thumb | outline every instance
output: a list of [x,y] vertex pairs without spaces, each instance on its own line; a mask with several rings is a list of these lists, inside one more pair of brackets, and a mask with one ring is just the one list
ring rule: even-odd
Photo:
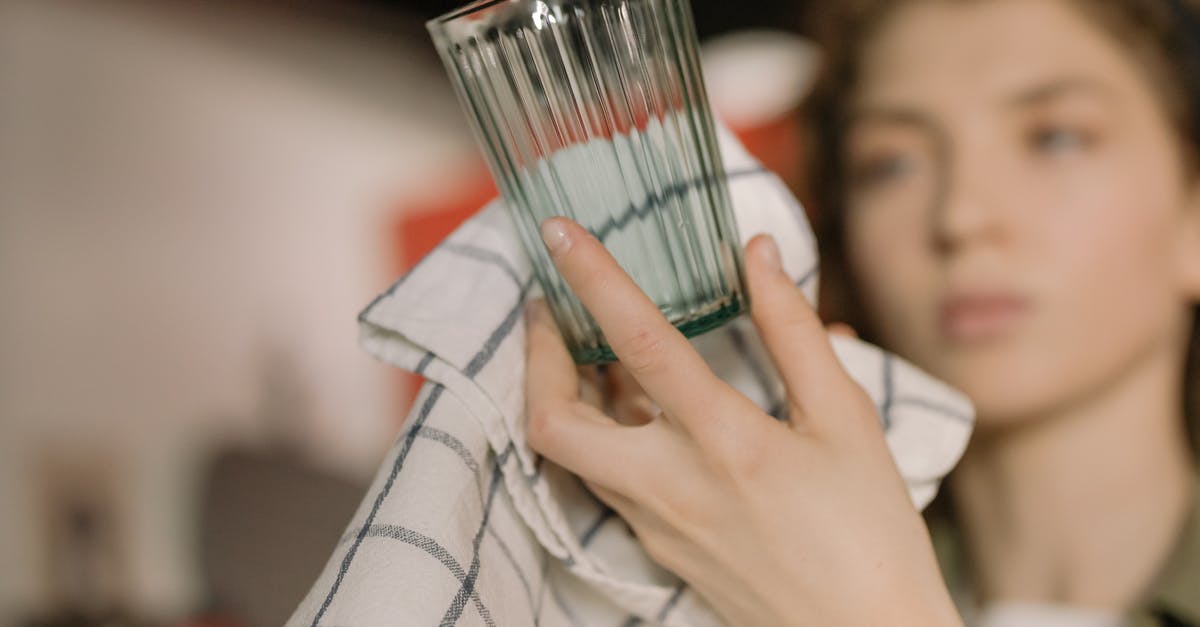
[[846,376],[834,353],[825,329],[815,311],[802,292],[783,270],[780,253],[773,237],[763,234],[752,239],[746,247],[746,269],[751,305],[751,316],[786,387],[791,401],[810,415],[822,413],[809,411],[811,403],[827,396],[833,385],[838,385]]

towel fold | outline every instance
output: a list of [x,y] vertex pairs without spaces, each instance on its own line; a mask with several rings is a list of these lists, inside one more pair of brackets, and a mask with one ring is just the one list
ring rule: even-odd
[[[579,479],[529,450],[523,434],[524,302],[539,291],[505,206],[496,200],[465,224],[360,314],[361,344],[380,360],[427,377],[410,417],[326,567],[288,625],[444,625],[634,625],[642,622],[675,626],[723,625],[711,608],[679,578],[651,561],[623,521],[587,490]],[[889,445],[915,504],[923,508],[935,495],[940,479],[958,462],[973,425],[973,408],[962,395],[889,353],[853,338],[833,337],[836,355],[877,404]],[[727,131],[720,129],[719,138],[739,230],[744,242],[760,232],[772,233],[781,247],[784,268],[814,303],[818,279],[816,243],[803,211],[780,180],[757,164]],[[716,373],[768,412],[779,413],[784,391],[754,328],[745,317],[692,341]]]

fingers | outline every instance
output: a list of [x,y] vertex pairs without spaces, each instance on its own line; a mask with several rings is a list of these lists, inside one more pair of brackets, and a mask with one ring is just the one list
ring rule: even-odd
[[619,515],[628,520],[641,511],[636,502],[616,491],[606,488],[591,481],[584,479],[583,482],[586,488],[590,491],[600,500],[607,505]]
[[637,426],[645,424],[662,414],[661,410],[645,393],[637,382],[617,362],[602,367],[592,366],[579,367],[579,389],[578,400],[595,408],[622,425]]
[[820,413],[808,411],[810,406],[828,397],[832,386],[846,376],[832,349],[824,327],[809,302],[782,269],[779,253],[772,237],[760,234],[748,244],[745,257],[748,284],[752,306],[752,318],[788,391],[793,403],[806,410],[805,414]]
[[637,381],[619,363],[610,365],[607,371],[609,380],[608,395],[611,400],[612,415],[619,423],[627,425],[638,425],[648,423],[662,414],[662,409],[650,399]]
[[577,367],[578,379],[578,397],[580,401],[597,408],[601,411],[607,413],[607,394],[605,390],[607,386],[606,376],[601,374],[596,366]]
[[526,371],[525,386],[527,411],[536,406],[573,402],[578,399],[579,389],[578,375],[572,358],[545,302],[537,299],[526,306]]
[[[580,397],[581,377],[545,302],[538,299],[526,307],[527,350],[526,379],[526,442],[537,452],[575,474],[615,490],[629,485],[627,475],[634,464],[611,458],[613,454],[632,455],[635,445],[630,444],[622,427]],[[594,379],[582,387],[596,387]]]
[[611,347],[623,365],[667,413],[685,422],[709,415],[722,400],[723,385],[679,331],[666,320],[657,307],[624,271],[599,241],[576,223],[560,217],[549,219],[542,223],[542,234],[551,257],[560,273],[602,329]]
[[834,322],[827,325],[826,329],[829,334],[850,338],[858,338],[858,334],[853,327],[845,323],[839,322]]
[[635,474],[641,460],[649,459],[642,451],[649,438],[643,429],[631,429],[617,424],[594,408],[580,403],[544,403],[536,402],[529,407],[526,441],[537,452],[572,473],[611,490],[626,493],[636,482]]

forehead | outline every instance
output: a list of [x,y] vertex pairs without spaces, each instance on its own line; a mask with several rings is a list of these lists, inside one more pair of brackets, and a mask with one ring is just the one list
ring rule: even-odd
[[1080,11],[1063,0],[925,0],[908,3],[889,18],[865,49],[856,101],[860,104],[899,104],[933,110],[961,105],[968,101],[1002,99],[1039,81],[1051,80],[1063,75],[1082,76],[1108,83],[1135,82],[1130,64],[1116,42],[1095,27]]

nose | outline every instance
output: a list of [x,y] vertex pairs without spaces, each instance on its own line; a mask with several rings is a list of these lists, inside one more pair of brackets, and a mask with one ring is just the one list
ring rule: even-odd
[[996,179],[986,169],[975,166],[963,159],[957,159],[948,154],[942,165],[940,183],[932,201],[930,225],[935,249],[944,254],[957,254],[967,247],[1000,243],[1005,237],[1004,218],[1001,201],[1003,194],[987,181]]

